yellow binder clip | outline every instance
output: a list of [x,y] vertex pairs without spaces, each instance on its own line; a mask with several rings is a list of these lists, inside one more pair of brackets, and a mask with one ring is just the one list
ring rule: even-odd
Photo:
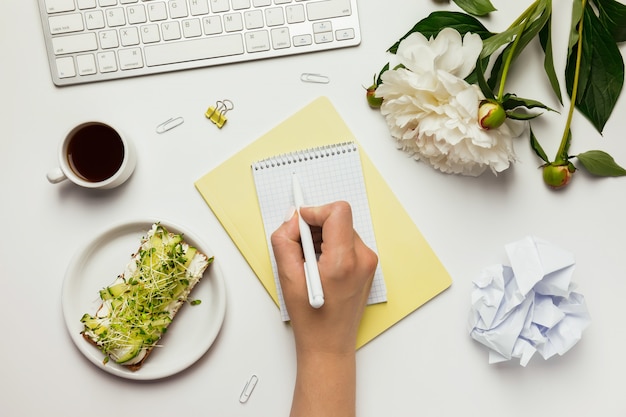
[[227,121],[226,113],[234,108],[234,104],[229,100],[218,100],[214,106],[210,106],[207,110],[205,116],[214,123],[217,127],[221,129]]

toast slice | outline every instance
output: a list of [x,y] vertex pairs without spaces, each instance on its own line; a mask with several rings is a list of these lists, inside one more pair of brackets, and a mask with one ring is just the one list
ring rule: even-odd
[[99,292],[102,303],[94,315],[84,314],[80,321],[85,325],[82,334],[86,340],[99,348],[105,355],[104,362],[111,360],[133,371],[140,369],[167,329],[195,286],[200,280],[213,259],[202,253],[184,241],[183,235],[171,233],[159,223],[155,223],[141,241],[139,249],[132,257],[125,270],[113,283]]

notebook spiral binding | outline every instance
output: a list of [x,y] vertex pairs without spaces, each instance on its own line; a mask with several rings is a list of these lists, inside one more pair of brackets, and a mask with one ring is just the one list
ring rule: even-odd
[[288,165],[315,159],[329,157],[338,154],[357,151],[357,146],[355,142],[343,142],[341,143],[333,144],[321,146],[300,151],[291,152],[264,159],[256,162],[252,164],[252,168],[255,170],[269,169],[274,167]]

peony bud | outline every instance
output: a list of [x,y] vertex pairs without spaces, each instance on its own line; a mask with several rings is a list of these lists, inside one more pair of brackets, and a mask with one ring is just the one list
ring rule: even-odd
[[545,183],[549,186],[556,189],[562,188],[570,182],[572,175],[575,170],[575,168],[570,162],[565,165],[554,165],[552,164],[544,166],[543,171],[543,178]]
[[377,86],[378,85],[374,84],[367,88],[366,96],[368,103],[372,108],[377,109],[381,107],[383,100],[383,98],[375,96]]
[[478,119],[480,126],[484,129],[494,129],[500,127],[504,122],[506,118],[506,113],[502,106],[495,101],[489,100],[483,100],[480,105],[478,112]]

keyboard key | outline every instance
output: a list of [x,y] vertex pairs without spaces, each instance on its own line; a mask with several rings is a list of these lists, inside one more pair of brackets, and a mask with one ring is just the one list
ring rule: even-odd
[[99,70],[102,73],[114,72],[118,70],[117,61],[115,56],[115,52],[111,51],[106,52],[102,52],[97,55],[97,58]]
[[321,20],[336,17],[347,16],[351,15],[351,9],[350,0],[326,0],[322,1],[306,3],[308,19],[312,21],[317,20]]
[[49,17],[49,23],[50,33],[55,34],[59,34],[82,31],[84,29],[82,15],[79,13],[70,14],[54,16]]
[[151,24],[147,25],[141,26],[140,31],[142,42],[146,44],[154,43],[160,41],[160,34],[159,29],[157,24]]
[[343,40],[347,40],[354,39],[355,35],[355,33],[354,29],[350,28],[346,29],[343,29],[335,31],[335,38],[340,41]]
[[201,24],[199,19],[187,19],[182,22],[183,34],[185,38],[198,37],[202,35],[202,29]]
[[98,49],[98,45],[95,33],[83,33],[85,34],[71,35],[52,38],[53,52],[54,50],[55,55],[60,55],[81,52],[93,51]]
[[74,4],[74,0],[46,0],[45,2],[47,13],[57,13],[71,11],[75,10]]
[[320,33],[332,31],[332,24],[328,21],[324,21],[322,22],[317,22],[313,24],[313,32],[316,33]]
[[298,35],[293,37],[293,45],[297,47],[302,46],[307,46],[312,44],[312,36],[307,34],[305,35]]
[[248,32],[245,35],[246,48],[247,52],[252,53],[270,50],[270,44],[268,32],[264,30],[260,31]]
[[74,64],[74,61],[72,57],[63,57],[61,58],[57,58],[56,61],[57,71],[59,78],[66,78],[75,77],[76,75]]
[[232,32],[239,31],[243,30],[243,21],[242,17],[240,13],[232,13],[224,16],[224,28],[226,32]]
[[127,12],[128,20],[129,24],[135,24],[146,23],[147,21],[146,11],[144,5],[134,5],[127,8]]
[[283,27],[279,28],[275,28],[271,30],[272,46],[275,49],[282,49],[291,47],[291,40],[289,30],[287,27]]
[[148,4],[148,14],[150,21],[159,21],[167,19],[167,12],[166,8],[165,3],[161,2],[153,2]]
[[296,23],[300,23],[305,21],[305,14],[303,5],[293,5],[285,7],[287,22],[290,24]]
[[246,29],[255,29],[262,28],[264,25],[263,12],[260,10],[251,10],[253,11],[248,11],[244,13],[244,18]]
[[121,70],[137,69],[143,67],[143,60],[140,48],[132,48],[130,49],[123,49],[118,52],[119,62],[119,66]]
[[222,22],[220,16],[212,16],[210,17],[206,17],[202,19],[203,28],[206,35],[213,35],[222,33],[223,29],[222,28]]
[[77,5],[80,10],[96,8],[97,5],[96,0],[77,0]]
[[92,30],[97,29],[101,29],[105,27],[105,21],[103,12],[99,10],[90,11],[86,12],[84,16],[87,29]]
[[209,0],[211,8],[212,13],[218,13],[225,12],[230,10],[229,0]]
[[232,34],[217,37],[213,37],[155,45],[147,45],[144,50],[146,65],[151,67],[155,66],[199,60],[223,57],[233,55],[239,55],[244,53],[243,42],[240,34]]
[[107,30],[98,32],[98,36],[101,49],[108,49],[115,48],[119,47],[119,42],[116,30]]
[[231,2],[233,10],[240,10],[247,9],[251,7],[250,0],[231,0]]
[[285,23],[283,11],[282,7],[275,7],[273,8],[269,8],[265,10],[265,20],[268,27],[279,26]]
[[170,0],[168,4],[170,13],[170,17],[174,19],[179,18],[187,17],[188,16],[186,0]]
[[179,24],[175,20],[170,22],[164,23],[161,24],[161,28],[163,40],[168,41],[177,40],[181,38],[181,33]]
[[95,58],[93,54],[84,54],[76,56],[76,62],[78,69],[78,74],[82,76],[97,74],[97,70]]
[[106,15],[107,23],[109,27],[115,27],[122,26],[126,24],[125,14],[123,8],[113,8],[106,11]]
[[194,16],[205,15],[209,13],[209,8],[207,0],[190,0],[189,6],[191,15]]
[[327,32],[323,33],[315,33],[314,35],[315,43],[318,44],[326,43],[334,41],[333,40],[333,36],[332,32]]
[[139,35],[137,27],[128,27],[119,30],[119,35],[122,46],[132,46],[139,45],[140,41]]

